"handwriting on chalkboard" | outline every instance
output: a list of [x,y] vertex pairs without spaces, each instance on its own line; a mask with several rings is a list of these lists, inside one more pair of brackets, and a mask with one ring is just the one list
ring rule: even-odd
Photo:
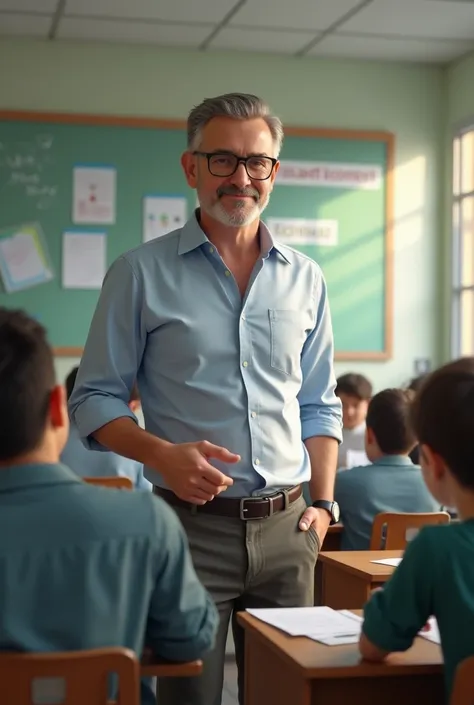
[[0,188],[5,187],[21,190],[28,199],[36,199],[36,208],[44,210],[52,206],[56,199],[58,192],[58,186],[51,182],[50,168],[54,163],[54,154],[52,150],[54,139],[53,135],[42,133],[36,135],[31,142],[16,142],[9,144],[5,142],[0,143]]

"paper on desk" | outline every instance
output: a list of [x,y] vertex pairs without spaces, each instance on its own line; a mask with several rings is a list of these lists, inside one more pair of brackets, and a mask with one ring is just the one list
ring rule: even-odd
[[318,641],[322,638],[335,637],[344,635],[352,637],[360,633],[360,623],[324,605],[323,607],[290,608],[247,609],[250,614],[264,622],[282,630],[292,636],[305,636]]
[[423,638],[437,644],[441,644],[441,641],[439,629],[437,621],[435,617],[431,617],[429,620],[429,624],[430,628],[429,631],[420,631],[418,635]]
[[352,620],[352,626],[354,630],[354,634],[347,633],[345,634],[333,635],[325,637],[320,637],[315,640],[328,646],[338,646],[352,644],[356,644],[359,642],[362,625],[362,617],[358,616],[348,610],[339,610],[338,613],[351,620]]
[[384,559],[372,560],[371,563],[385,565],[389,566],[396,567],[401,563],[402,559],[403,558],[386,558]]

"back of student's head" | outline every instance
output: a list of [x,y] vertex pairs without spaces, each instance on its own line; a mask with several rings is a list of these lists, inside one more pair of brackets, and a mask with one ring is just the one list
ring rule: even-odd
[[65,382],[66,392],[67,399],[69,400],[73,391],[76,380],[77,374],[79,369],[78,365],[71,370],[66,378]]
[[429,375],[418,392],[413,407],[412,415],[414,427],[420,446],[426,445],[436,454],[440,456],[458,482],[467,488],[474,489],[474,357],[466,357],[447,364]]
[[47,341],[45,329],[22,311],[0,308],[0,462],[8,461],[34,450],[42,441],[48,418],[50,394],[56,384],[52,351]]
[[407,387],[407,389],[417,393],[423,384],[424,380],[425,381],[427,377],[426,373],[418,376],[411,379]]
[[347,373],[337,378],[336,393],[339,397],[342,393],[347,396],[354,397],[362,401],[368,401],[372,396],[372,384],[365,376],[357,373]]
[[386,389],[375,395],[369,404],[366,421],[367,428],[372,430],[378,446],[383,453],[388,455],[407,454],[416,445],[416,439],[411,420],[411,410],[413,393],[407,390],[397,389]]

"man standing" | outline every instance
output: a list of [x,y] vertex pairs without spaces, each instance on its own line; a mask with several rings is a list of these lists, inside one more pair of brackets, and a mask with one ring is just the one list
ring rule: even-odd
[[[279,165],[278,156],[284,135],[281,123],[258,97],[245,94],[230,94],[206,100],[191,111],[188,120],[188,148],[181,161],[188,184],[197,190],[200,208],[183,228],[141,246],[119,258],[110,268],[96,309],[69,409],[90,448],[107,449],[142,462],[155,490],[176,510],[187,533],[196,571],[218,605],[221,621],[216,646],[206,661],[201,679],[168,679],[159,684],[159,705],[220,705],[226,637],[230,617],[245,607],[313,605],[313,578],[316,557],[330,522],[338,518],[337,506],[332,502],[338,443],[341,439],[341,408],[334,393],[333,340],[325,283],[319,267],[309,258],[275,242],[260,217],[269,200]],[[134,380],[138,379],[146,430],[140,428],[127,405]],[[243,637],[233,618],[239,676],[239,699],[243,703]],[[315,506],[306,508],[300,486],[307,480]]]

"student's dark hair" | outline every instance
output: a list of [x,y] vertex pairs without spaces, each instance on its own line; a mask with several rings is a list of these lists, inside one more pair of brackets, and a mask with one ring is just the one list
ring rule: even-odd
[[79,367],[75,366],[69,373],[65,381],[66,393],[68,401],[73,391]]
[[46,428],[50,394],[55,385],[55,372],[52,352],[47,340],[44,328],[22,311],[0,308],[0,461],[5,462],[32,451],[39,446]]
[[412,378],[407,387],[407,389],[408,389],[416,393],[417,393],[423,384],[423,383],[426,379],[428,375],[426,374],[422,374],[422,375]]
[[373,431],[378,445],[382,452],[389,455],[409,453],[414,447],[416,443],[416,436],[412,426],[411,415],[411,409],[413,397],[413,391],[399,389],[386,389],[375,395],[369,404],[366,421],[366,426]]
[[355,373],[348,373],[341,376],[337,379],[336,394],[344,393],[345,395],[356,397],[360,400],[369,400],[372,396],[372,391],[373,391],[371,382],[363,375]]
[[445,365],[428,376],[416,396],[412,411],[413,424],[420,444],[428,446],[442,458],[460,484],[469,489],[474,490],[474,357],[465,357]]

